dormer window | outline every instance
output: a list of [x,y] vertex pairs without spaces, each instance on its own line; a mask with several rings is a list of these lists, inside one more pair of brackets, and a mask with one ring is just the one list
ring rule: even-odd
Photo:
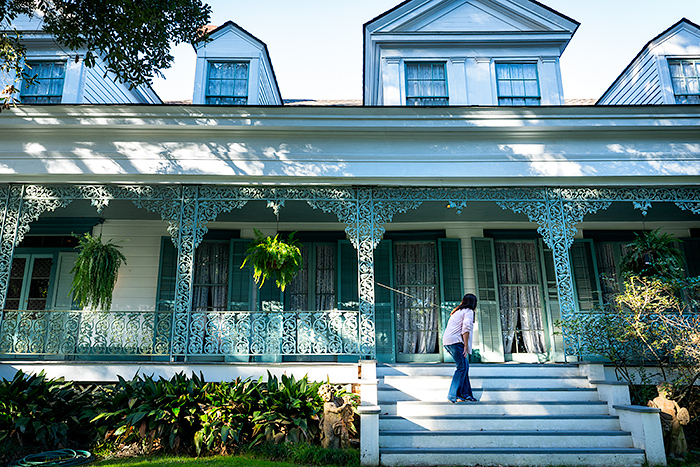
[[515,106],[540,105],[540,93],[538,80],[537,67],[537,63],[496,63],[496,75],[498,95],[498,106]]
[[685,60],[668,60],[672,81],[676,104],[700,104],[700,59],[689,59]]
[[33,84],[24,82],[20,94],[21,103],[29,104],[61,103],[62,98],[65,72],[65,62],[37,61],[39,62],[26,62],[25,67],[25,73],[30,76],[37,76]]
[[445,63],[425,62],[407,62],[405,70],[406,74],[406,106],[433,106],[448,105],[448,95],[445,66]]
[[248,100],[248,88],[249,66],[248,62],[209,62],[208,77],[206,92],[206,104],[221,105],[246,105]]

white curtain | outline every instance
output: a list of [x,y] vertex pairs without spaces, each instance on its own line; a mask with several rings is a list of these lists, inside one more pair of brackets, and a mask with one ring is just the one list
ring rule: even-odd
[[396,275],[395,282],[400,293],[395,293],[397,344],[399,353],[406,354],[416,354],[437,353],[439,304],[437,281],[437,263],[435,243],[431,242],[408,242],[402,243],[396,242],[395,247],[395,253]]
[[331,310],[336,308],[336,293],[335,289],[336,271],[335,246],[331,245],[316,245],[316,262],[315,297],[315,311],[322,311]]
[[541,353],[545,352],[544,331],[542,312],[541,292],[538,271],[539,263],[537,257],[537,251],[534,242],[496,242],[497,273],[499,288],[499,298],[505,353]]
[[192,310],[197,311],[225,311],[227,307],[229,242],[202,242],[196,251]]

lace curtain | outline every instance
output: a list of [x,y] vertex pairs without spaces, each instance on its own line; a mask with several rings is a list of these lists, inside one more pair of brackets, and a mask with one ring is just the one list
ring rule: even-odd
[[192,310],[197,311],[223,311],[227,310],[229,246],[228,242],[202,242],[196,251]]
[[[605,243],[596,243],[595,248],[601,287],[602,288],[603,302],[606,304],[612,303],[615,297],[620,291],[620,279],[618,271],[619,265],[619,260],[627,253],[628,249],[626,244]],[[619,245],[620,250],[619,259],[614,248]]]
[[495,247],[496,251],[497,273],[499,288],[499,297],[504,347],[504,353],[541,353],[545,352],[540,283],[539,284],[537,251],[534,242],[496,242]]
[[[335,288],[336,274],[335,245],[303,245],[301,249],[303,264],[303,268],[288,287],[287,299],[288,303],[286,308],[291,311],[323,311],[336,309],[336,292]],[[313,267],[315,275],[313,308],[312,309],[309,294],[309,266]],[[313,264],[310,263],[310,257],[311,247],[315,253],[315,260]]]
[[437,281],[437,265],[435,244],[431,242],[417,243],[397,243],[395,245],[395,253],[396,275],[395,282],[400,293],[395,293],[396,307],[396,317],[397,345],[399,353],[406,354],[416,354],[437,353],[439,304]]

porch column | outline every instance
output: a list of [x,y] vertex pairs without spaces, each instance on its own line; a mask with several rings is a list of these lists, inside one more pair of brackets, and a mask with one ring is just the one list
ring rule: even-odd
[[171,232],[173,240],[178,251],[177,275],[175,287],[174,310],[171,345],[171,358],[175,356],[183,356],[189,353],[197,353],[201,348],[202,342],[191,336],[201,336],[201,333],[191,333],[190,312],[192,304],[194,276],[194,264],[196,248],[201,242],[207,230],[205,222],[200,219],[200,210],[197,187],[185,186],[183,190],[176,230]]
[[0,305],[4,309],[9,284],[9,280],[15,245],[16,246],[19,227],[19,217],[22,201],[22,192],[23,190],[21,186],[12,186],[0,188],[0,208],[2,211],[2,237],[0,241]]
[[[573,243],[576,229],[572,221],[567,219],[566,213],[567,208],[558,193],[547,190],[544,215],[539,221],[539,231],[546,245],[552,249],[559,301],[560,312],[563,321],[572,318],[576,311],[576,298],[574,292],[573,278],[569,253],[569,249]],[[578,346],[569,334],[565,324],[562,328],[565,355],[574,352],[578,353]]]
[[375,300],[374,249],[379,240],[375,235],[375,221],[372,190],[368,188],[358,189],[357,220],[357,228],[356,232],[357,238],[353,241],[358,251],[359,306],[360,316],[360,354],[362,358],[376,359],[375,314]]

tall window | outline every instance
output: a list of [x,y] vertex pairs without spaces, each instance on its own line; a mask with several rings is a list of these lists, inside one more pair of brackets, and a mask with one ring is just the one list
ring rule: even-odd
[[62,98],[65,72],[65,62],[54,62],[43,61],[39,62],[27,62],[25,65],[25,72],[30,76],[37,76],[34,84],[24,83],[20,94],[21,102],[27,104],[60,103]]
[[691,59],[689,60],[669,60],[669,64],[675,97],[677,104],[700,104],[700,59]]
[[225,105],[246,105],[248,96],[248,86],[249,64],[245,62],[209,62],[208,79],[206,91],[206,104]]
[[448,105],[448,94],[445,67],[445,63],[432,63],[421,62],[417,63],[406,63],[406,105],[411,106],[427,106]]
[[498,95],[498,104],[504,106],[540,105],[540,94],[537,71],[537,65],[534,63],[496,63],[496,72]]

